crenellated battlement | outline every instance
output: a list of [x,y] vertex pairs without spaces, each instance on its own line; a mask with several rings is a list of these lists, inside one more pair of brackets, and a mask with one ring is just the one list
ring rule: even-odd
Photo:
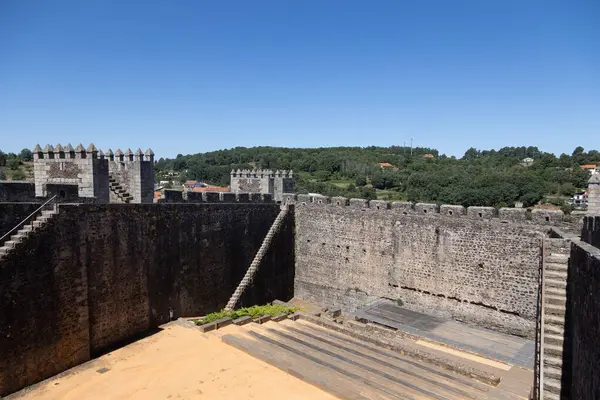
[[299,207],[306,206],[345,207],[364,210],[385,211],[403,214],[430,215],[439,215],[456,218],[464,218],[484,220],[496,219],[505,222],[531,221],[540,224],[553,224],[567,222],[579,222],[581,216],[566,216],[561,210],[549,210],[535,209],[531,211],[521,208],[503,208],[497,209],[493,207],[471,206],[466,208],[460,205],[440,205],[432,203],[419,203],[378,200],[369,200],[352,198],[319,196],[304,194],[288,194],[283,194],[283,204],[295,204]]
[[267,203],[271,204],[274,203],[273,196],[267,193],[243,193],[221,192],[192,192],[166,189],[163,192],[159,203]]
[[283,178],[293,178],[293,170],[279,170],[273,171],[269,169],[256,169],[250,170],[246,169],[242,170],[238,169],[236,170],[232,170],[230,174],[232,178],[276,178],[274,177]]
[[126,162],[145,161],[154,162],[154,153],[149,147],[144,154],[139,147],[135,153],[129,148],[124,153],[118,148],[114,154],[110,148],[105,153],[99,149],[92,143],[86,148],[80,143],[75,149],[70,143],[64,146],[60,144],[54,145],[48,144],[43,148],[38,144],[34,147],[33,152],[34,161],[45,160],[82,159],[87,158],[114,161]]

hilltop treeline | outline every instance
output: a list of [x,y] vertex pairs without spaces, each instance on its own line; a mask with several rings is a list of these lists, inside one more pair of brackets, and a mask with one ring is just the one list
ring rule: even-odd
[[[174,159],[159,159],[156,165],[158,177],[163,176],[172,171],[180,173],[180,179],[198,179],[213,184],[228,185],[231,169],[250,169],[254,168],[294,170],[297,176],[296,192],[315,192],[330,196],[339,195],[351,197],[400,199],[465,205],[511,206],[517,200],[529,205],[535,204],[546,195],[572,195],[577,189],[585,187],[590,174],[579,165],[600,162],[600,153],[595,150],[586,152],[582,147],[578,147],[570,154],[562,154],[558,157],[541,151],[536,147],[506,147],[499,150],[488,150],[468,149],[460,159],[439,154],[438,150],[427,148],[415,148],[411,150],[405,147],[394,146],[390,147],[342,147],[307,149],[270,147],[236,148],[192,155],[179,155]],[[391,168],[380,168],[381,161],[392,164]],[[527,157],[535,160],[530,164],[522,163]],[[429,153],[434,157],[423,157]]]

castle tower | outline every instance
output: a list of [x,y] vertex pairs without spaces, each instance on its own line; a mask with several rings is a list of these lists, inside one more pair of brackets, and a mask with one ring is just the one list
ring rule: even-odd
[[97,202],[109,202],[108,174],[108,162],[92,143],[86,150],[81,143],[75,149],[69,144],[65,146],[58,144],[54,147],[48,144],[42,149],[38,143],[33,150],[34,163],[35,192],[37,197],[46,197],[56,194],[64,198],[66,193],[71,194],[84,198],[95,198]]
[[278,171],[266,170],[238,170],[237,171],[231,170],[230,177],[231,191],[235,193],[252,193],[271,194],[274,200],[279,202],[283,200],[283,193],[293,193],[293,176],[292,171]]
[[600,172],[596,172],[596,173],[592,175],[588,182],[588,204],[587,215],[600,215]]
[[[112,150],[108,149],[106,153],[108,160],[109,172],[111,177],[133,197],[132,203],[153,203],[154,199],[154,154],[151,149],[147,149],[145,154],[139,147],[135,153],[129,149],[124,153],[118,148],[113,155]],[[110,201],[118,201],[113,195]]]

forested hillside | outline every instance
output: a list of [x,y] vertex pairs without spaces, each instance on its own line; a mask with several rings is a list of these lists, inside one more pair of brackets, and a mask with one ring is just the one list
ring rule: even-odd
[[[536,147],[506,147],[499,150],[479,150],[471,148],[459,159],[439,154],[436,149],[422,148],[409,148],[394,146],[389,148],[379,147],[342,147],[307,149],[270,147],[238,148],[184,156],[179,154],[175,159],[161,159],[155,164],[159,178],[173,171],[179,174],[179,179],[197,179],[213,184],[228,185],[231,169],[292,169],[297,175],[296,189],[298,193],[315,192],[330,196],[341,195],[352,197],[395,199],[469,205],[510,206],[516,201],[522,201],[527,206],[535,204],[547,195],[570,196],[577,190],[585,187],[590,174],[579,165],[600,163],[600,153],[595,150],[586,152],[582,147],[578,147],[570,154],[555,155],[542,152]],[[381,162],[390,163],[393,167],[381,168]],[[530,164],[522,163],[527,157],[535,160]],[[434,157],[423,157],[429,153]]]

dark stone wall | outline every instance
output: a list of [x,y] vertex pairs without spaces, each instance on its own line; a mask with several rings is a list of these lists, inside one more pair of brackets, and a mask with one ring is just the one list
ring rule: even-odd
[[455,214],[451,215],[404,213],[402,209],[382,209],[297,202],[296,207],[296,255],[295,296],[316,302],[325,306],[338,306],[348,313],[376,298],[383,297],[402,300],[406,307],[416,311],[460,320],[518,335],[533,337],[536,317],[537,286],[542,238],[550,228],[528,222],[519,223]]
[[33,202],[37,201],[35,195],[35,184],[32,182],[0,182],[0,202]]
[[585,216],[583,223],[583,227],[582,231],[581,240],[596,247],[600,247],[600,216]]
[[[180,316],[200,316],[224,307],[252,260],[280,209],[274,204],[150,204],[60,205],[60,212],[44,231],[33,236],[26,243],[0,262],[0,338],[11,337],[10,341],[0,341],[0,395],[7,394],[78,364],[112,347]],[[293,296],[293,218],[289,216],[265,258],[254,284],[241,301],[245,305],[268,302],[277,298],[287,300]]]
[[[38,208],[42,205],[38,203],[0,203],[0,237],[1,237],[21,222]],[[10,239],[9,237],[3,240],[0,240],[0,246],[2,246],[3,242]]]
[[89,359],[88,305],[86,268],[81,263],[78,229],[74,229],[77,223],[76,216],[62,212],[53,223],[47,224],[13,253],[0,261],[0,397],[79,364]]
[[562,386],[569,390],[569,399],[590,400],[600,399],[600,249],[580,241],[573,241],[571,249],[567,291],[567,304],[565,328],[565,342],[563,354],[563,374],[565,378]]

